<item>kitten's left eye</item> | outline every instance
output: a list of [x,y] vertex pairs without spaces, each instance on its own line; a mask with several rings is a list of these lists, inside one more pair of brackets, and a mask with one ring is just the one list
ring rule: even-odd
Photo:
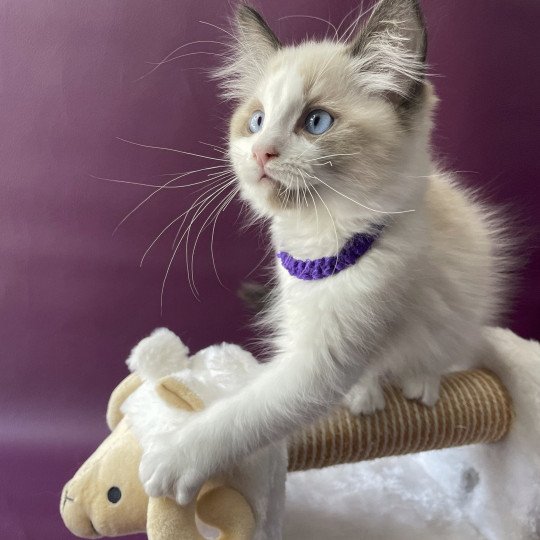
[[256,111],[252,116],[249,122],[249,129],[252,133],[256,133],[260,131],[262,128],[264,120],[264,112],[260,111]]
[[332,126],[334,119],[327,111],[321,110],[315,110],[309,113],[305,121],[305,130],[314,135],[320,135],[324,133]]

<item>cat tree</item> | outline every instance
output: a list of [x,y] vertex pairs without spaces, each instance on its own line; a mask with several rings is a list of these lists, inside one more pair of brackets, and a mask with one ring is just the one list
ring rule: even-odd
[[405,398],[399,390],[390,387],[385,390],[386,408],[372,415],[353,416],[346,409],[340,408],[289,439],[289,471],[298,471],[360,461],[478,443],[498,442],[508,433],[514,417],[510,395],[497,376],[490,371],[478,369],[450,374],[443,379],[441,386],[441,396],[436,406],[431,408]]

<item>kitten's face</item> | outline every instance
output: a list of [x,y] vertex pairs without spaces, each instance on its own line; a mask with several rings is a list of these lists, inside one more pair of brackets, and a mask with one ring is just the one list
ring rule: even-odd
[[[230,128],[230,158],[239,181],[242,195],[259,214],[271,217],[281,213],[307,211],[321,205],[332,208],[345,201],[361,201],[367,206],[384,206],[392,191],[390,187],[396,176],[395,171],[408,145],[418,102],[425,88],[391,72],[391,66],[384,71],[374,57],[377,50],[366,38],[366,32],[371,32],[376,40],[380,29],[365,29],[358,38],[363,43],[310,42],[292,47],[282,47],[266,25],[251,10],[238,20],[240,37],[254,42],[237,52],[236,65],[225,69],[247,70],[252,72],[234,74],[235,82],[239,87],[232,90],[240,103],[232,118]],[[245,58],[244,50],[252,50],[258,62],[253,65],[253,58]],[[386,53],[395,52],[386,44]],[[407,95],[412,86],[415,96]],[[361,52],[354,52],[354,46],[361,48]],[[395,69],[404,69],[399,63]],[[380,13],[382,19],[389,14]]]
[[[267,215],[314,204],[313,198],[321,204],[319,195],[326,196],[334,189],[347,191],[346,181],[357,178],[359,190],[370,191],[373,187],[371,182],[387,156],[392,153],[399,142],[396,132],[400,130],[392,105],[385,101],[363,96],[351,81],[353,73],[345,46],[326,43],[304,45],[294,49],[285,49],[277,53],[268,65],[267,70],[252,98],[245,101],[233,115],[230,132],[230,157],[238,177],[243,194],[257,210]],[[259,131],[252,132],[251,119],[260,110],[264,115]]]

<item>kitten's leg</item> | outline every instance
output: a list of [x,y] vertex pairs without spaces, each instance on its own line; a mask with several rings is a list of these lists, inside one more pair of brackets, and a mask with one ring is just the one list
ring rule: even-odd
[[372,414],[379,410],[383,410],[385,406],[385,398],[378,376],[368,376],[363,378],[350,389],[343,399],[342,403],[353,415],[366,414]]
[[435,405],[439,398],[440,382],[441,376],[430,373],[423,373],[419,374],[412,374],[401,378],[400,383],[403,393],[408,399],[421,401],[425,405],[430,407]]
[[291,345],[291,349],[299,352],[285,354],[266,365],[257,378],[235,395],[215,403],[203,411],[193,414],[180,431],[172,431],[165,426],[163,432],[154,436],[150,447],[144,449],[140,467],[140,477],[148,494],[155,497],[166,495],[173,496],[181,505],[190,501],[204,481],[217,472],[234,464],[241,458],[262,447],[282,439],[292,431],[312,421],[338,404],[341,396],[349,389],[348,382],[360,376],[359,369],[342,366],[337,369],[335,359],[319,343],[310,348]]

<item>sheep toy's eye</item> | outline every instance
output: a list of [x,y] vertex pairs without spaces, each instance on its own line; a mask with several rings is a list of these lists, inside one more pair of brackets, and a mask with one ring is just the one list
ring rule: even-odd
[[114,486],[109,489],[107,493],[107,497],[110,502],[114,504],[115,504],[121,499],[122,495],[121,491],[118,487]]

